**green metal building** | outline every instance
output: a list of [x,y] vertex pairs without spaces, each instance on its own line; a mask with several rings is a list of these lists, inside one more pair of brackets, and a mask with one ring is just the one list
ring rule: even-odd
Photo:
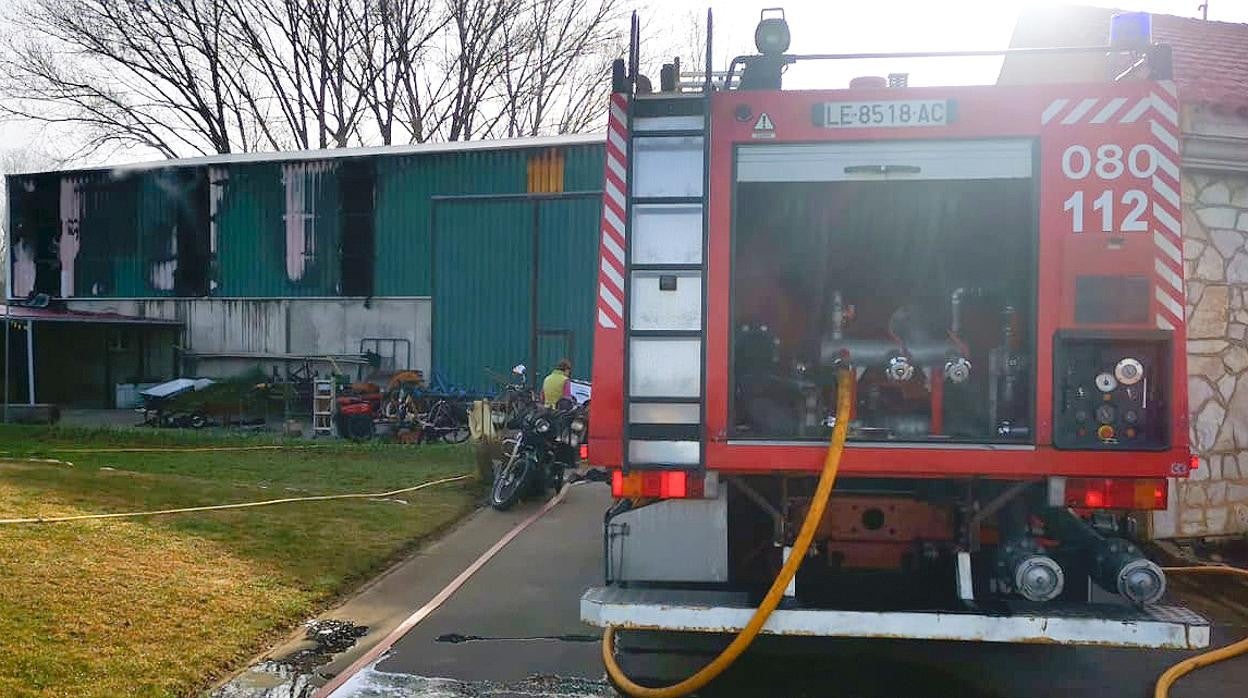
[[[206,376],[282,368],[298,357],[382,354],[384,369],[417,368],[446,384],[480,392],[496,386],[490,372],[505,375],[517,363],[528,364],[537,376],[560,357],[572,358],[577,376],[589,376],[603,169],[603,137],[595,135],[288,153],[227,155],[106,168],[8,176],[10,239],[7,289],[14,300],[45,293],[53,307],[183,323],[176,371]],[[34,335],[40,401],[64,401],[69,393],[87,395],[77,402],[109,407],[113,384],[71,390],[49,343]],[[140,339],[116,336],[101,360],[120,361],[103,372],[115,384],[166,379],[122,355]]]

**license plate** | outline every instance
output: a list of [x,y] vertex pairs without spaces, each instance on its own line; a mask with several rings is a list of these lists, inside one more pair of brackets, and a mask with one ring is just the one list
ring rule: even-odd
[[898,100],[894,101],[829,102],[816,105],[813,115],[817,126],[828,128],[858,128],[875,127],[879,128],[937,126],[945,125],[950,122],[951,102],[947,100]]

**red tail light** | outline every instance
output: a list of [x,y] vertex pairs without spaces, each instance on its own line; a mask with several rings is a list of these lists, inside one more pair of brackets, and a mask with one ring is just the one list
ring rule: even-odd
[[683,498],[687,496],[687,477],[685,472],[681,471],[670,471],[662,473],[659,495],[660,498]]
[[704,483],[700,475],[691,477],[687,472],[678,470],[670,471],[633,471],[626,474],[620,470],[614,470],[612,474],[612,495],[616,498],[634,498],[661,499],[702,497],[704,493]]
[[588,461],[589,455],[589,450],[587,444],[581,444],[579,450],[579,459],[582,461]]
[[1072,508],[1159,510],[1166,509],[1168,502],[1168,489],[1165,479],[1136,478],[1068,478],[1066,482],[1065,504]]
[[1200,464],[1200,457],[1195,454],[1191,454],[1189,458],[1189,472],[1195,471],[1199,468]]

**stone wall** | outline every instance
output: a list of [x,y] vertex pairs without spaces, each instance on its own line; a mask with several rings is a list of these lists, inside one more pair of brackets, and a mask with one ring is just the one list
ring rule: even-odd
[[1154,519],[1154,535],[1159,537],[1217,535],[1248,531],[1248,176],[1190,172],[1185,174],[1183,190],[1184,259],[1187,282],[1189,406],[1192,417],[1192,444],[1202,461],[1188,481],[1178,481],[1171,490],[1171,511]]

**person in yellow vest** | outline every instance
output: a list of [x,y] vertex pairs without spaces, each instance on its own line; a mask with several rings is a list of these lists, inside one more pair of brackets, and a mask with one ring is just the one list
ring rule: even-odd
[[543,381],[542,387],[543,399],[545,406],[553,408],[560,399],[568,395],[568,384],[572,367],[571,362],[566,359],[561,359]]

